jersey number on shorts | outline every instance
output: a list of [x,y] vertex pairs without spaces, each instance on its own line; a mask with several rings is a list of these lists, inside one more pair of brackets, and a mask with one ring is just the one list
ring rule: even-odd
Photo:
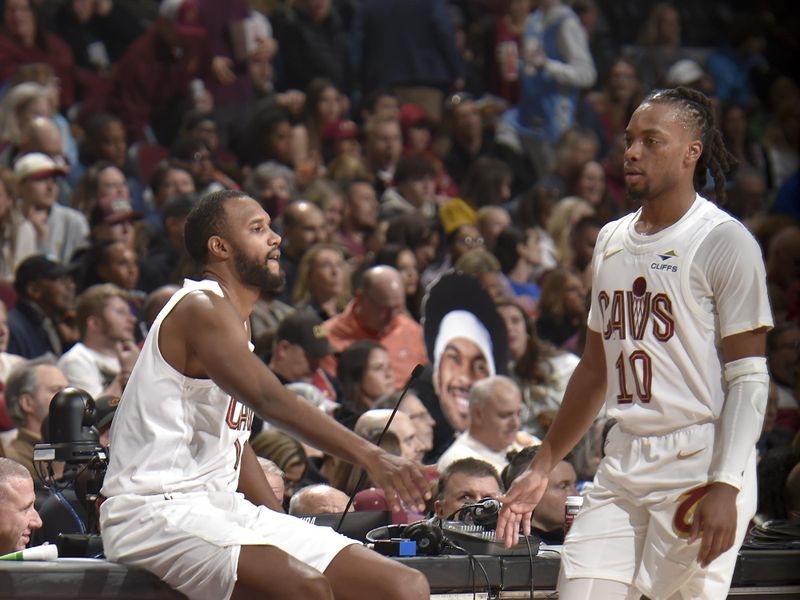
[[[652,364],[650,356],[644,350],[636,350],[627,357],[621,352],[618,357],[615,364],[618,376],[619,391],[616,397],[618,404],[631,404],[634,400],[633,391],[635,391],[638,400],[643,403],[649,403],[651,399],[652,379]],[[628,373],[630,372],[632,383],[629,383]]]

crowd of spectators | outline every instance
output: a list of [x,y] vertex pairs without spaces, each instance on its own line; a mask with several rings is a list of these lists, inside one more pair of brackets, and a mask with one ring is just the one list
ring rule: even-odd
[[[744,222],[762,247],[776,328],[768,334],[771,399],[759,448],[761,467],[759,520],[792,517],[786,480],[800,456],[800,92],[797,67],[797,17],[777,2],[630,2],[594,0],[135,0],[4,0],[0,28],[0,361],[2,453],[24,464],[39,484],[31,449],[42,437],[50,397],[69,382],[99,397],[120,397],[153,318],[184,278],[198,275],[184,248],[183,223],[200,195],[225,188],[242,190],[262,204],[282,238],[283,287],[264,289],[249,322],[255,350],[284,384],[364,437],[375,441],[414,366],[434,362],[421,325],[426,294],[443,274],[456,270],[476,278],[494,303],[505,330],[502,364],[488,366],[487,353],[451,344],[436,361],[465,375],[416,382],[381,444],[387,450],[440,467],[443,480],[430,512],[447,518],[464,502],[500,493],[509,451],[521,451],[514,471],[548,429],[582,349],[591,287],[590,262],[601,226],[637,207],[625,196],[622,163],[626,122],[641,99],[655,87],[690,86],[711,96],[726,147],[739,161],[729,176],[723,208]],[[256,420],[251,441],[276,492],[292,513],[344,510],[345,494],[370,491],[352,468]],[[600,414],[596,428],[551,481],[561,489],[535,516],[534,526],[550,538],[563,523],[563,498],[593,475],[607,425]],[[362,496],[361,506],[381,506],[380,498]],[[713,181],[701,193],[715,200]]]

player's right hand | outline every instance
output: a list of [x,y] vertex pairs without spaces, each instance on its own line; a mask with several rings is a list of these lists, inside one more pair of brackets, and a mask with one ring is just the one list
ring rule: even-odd
[[425,466],[405,458],[393,455],[381,450],[367,467],[367,471],[373,482],[384,490],[386,501],[393,510],[399,510],[402,503],[420,512],[425,512],[425,503],[432,497],[430,481],[426,477],[426,472],[436,470],[435,465]]
[[521,524],[523,535],[530,535],[532,513],[546,491],[548,483],[548,477],[536,471],[528,470],[518,477],[514,481],[506,494],[497,498],[503,504],[498,517],[496,532],[497,539],[504,542],[505,547],[509,548],[516,544]]

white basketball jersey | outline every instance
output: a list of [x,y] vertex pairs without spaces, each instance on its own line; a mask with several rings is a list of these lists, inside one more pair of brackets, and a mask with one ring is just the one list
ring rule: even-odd
[[196,379],[185,376],[166,362],[160,351],[158,343],[161,324],[181,299],[194,290],[205,290],[220,296],[225,295],[217,282],[185,280],[183,288],[176,292],[158,315],[149,333],[123,394],[112,424],[110,440],[110,462],[105,478],[102,492],[107,498],[122,494],[148,495],[198,491],[236,491],[242,450],[249,437],[253,413],[222,390],[210,379]]
[[638,435],[659,435],[694,424],[715,421],[723,408],[724,394],[720,340],[724,336],[772,325],[766,290],[766,277],[758,245],[739,222],[699,195],[687,213],[675,224],[653,235],[641,235],[633,229],[641,211],[606,225],[598,236],[593,262],[593,284],[589,327],[602,335],[607,369],[606,404],[608,416],[617,419],[625,430]]

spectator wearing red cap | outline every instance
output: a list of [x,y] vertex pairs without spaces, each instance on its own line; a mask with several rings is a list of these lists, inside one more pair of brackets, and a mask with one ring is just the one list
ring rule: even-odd
[[93,241],[113,240],[122,242],[130,250],[135,251],[135,235],[134,226],[135,222],[143,218],[143,213],[133,210],[130,202],[126,199],[105,197],[101,199],[91,212],[90,217],[91,236]]
[[362,157],[362,148],[359,139],[360,131],[356,123],[351,120],[341,118],[327,124],[323,129],[321,134],[322,156],[325,163],[329,164],[339,156],[348,155],[355,157]]

